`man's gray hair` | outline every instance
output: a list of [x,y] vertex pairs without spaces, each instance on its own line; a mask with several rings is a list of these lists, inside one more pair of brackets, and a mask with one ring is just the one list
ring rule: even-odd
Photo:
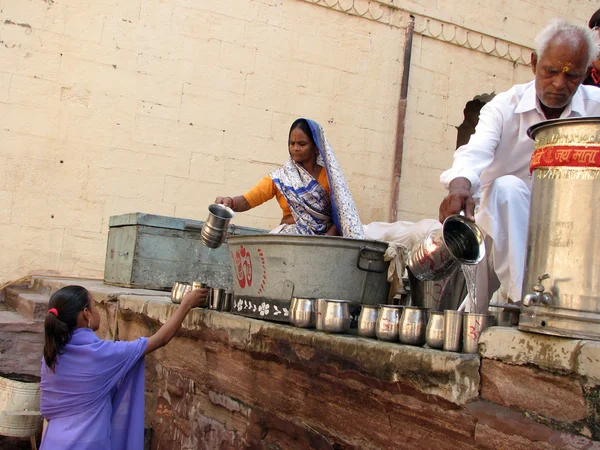
[[535,43],[536,54],[539,61],[552,39],[559,37],[565,40],[575,48],[585,42],[588,51],[588,60],[586,66],[590,66],[593,61],[597,59],[600,53],[600,42],[597,32],[582,26],[570,24],[563,19],[554,19],[537,35],[534,41]]

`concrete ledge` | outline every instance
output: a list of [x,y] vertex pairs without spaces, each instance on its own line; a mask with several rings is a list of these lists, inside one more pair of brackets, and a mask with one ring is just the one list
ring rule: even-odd
[[582,376],[589,378],[588,383],[595,384],[600,384],[600,342],[592,341],[582,341],[579,353],[576,360],[576,373]]
[[[540,334],[522,332],[512,327],[491,327],[484,332],[480,338],[479,353],[482,358],[495,359],[511,364],[532,364],[542,368],[571,373],[578,373],[578,358],[582,345],[591,341],[584,341],[557,337]],[[596,355],[600,359],[600,351]]]
[[[240,350],[256,353],[279,355],[290,363],[315,364],[327,363],[345,370],[351,369],[383,381],[392,383],[400,381],[410,384],[424,394],[437,396],[456,404],[463,404],[477,397],[479,388],[479,356],[447,352],[391,343],[349,335],[334,335],[272,322],[262,321],[228,313],[198,308],[191,311],[182,325],[182,331],[199,332],[210,330],[230,345]],[[179,306],[172,303],[168,297],[152,297],[124,295],[118,297],[120,310],[144,315],[160,324],[164,324]]]
[[[519,411],[538,422],[555,429],[570,433],[571,439],[578,435],[600,440],[600,433],[598,391],[600,383],[600,342],[563,338],[532,333],[521,332],[514,328],[493,327],[485,331],[480,340],[481,370],[481,398]],[[563,433],[559,439],[567,439],[567,435]],[[600,447],[596,442],[592,447],[585,448]]]

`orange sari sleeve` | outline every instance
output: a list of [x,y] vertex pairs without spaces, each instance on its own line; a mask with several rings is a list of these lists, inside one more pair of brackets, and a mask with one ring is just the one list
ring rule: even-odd
[[331,195],[330,188],[328,181],[327,173],[325,168],[323,168],[320,173],[318,177],[317,181],[326,191],[329,196]]
[[251,208],[258,206],[273,198],[278,191],[269,174],[262,179],[251,189],[242,196],[246,199]]
[[[251,189],[243,195],[250,206],[252,208],[256,207],[275,197],[276,197],[279,204],[282,210],[283,216],[292,215],[288,204],[284,196],[279,191],[275,185],[270,175],[267,175],[262,179]],[[330,196],[330,188],[325,168],[323,168],[320,173],[317,181],[326,191]]]

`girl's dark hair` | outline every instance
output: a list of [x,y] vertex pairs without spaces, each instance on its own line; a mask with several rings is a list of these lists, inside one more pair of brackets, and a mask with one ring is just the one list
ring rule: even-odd
[[291,136],[291,132],[296,128],[300,128],[309,138],[312,144],[316,146],[313,136],[312,132],[308,123],[306,119],[299,118],[301,119],[296,119],[291,126],[288,138],[288,146],[289,144],[289,140]]
[[77,326],[77,317],[80,311],[89,306],[89,294],[87,290],[80,286],[73,285],[62,288],[53,294],[49,301],[49,311],[53,308],[57,310],[58,316],[51,312],[47,313],[44,324],[45,333],[44,358],[47,365],[52,371],[54,371],[58,355],[62,354],[64,350],[64,346],[68,343],[72,335],[73,331]]
[[600,26],[600,9],[598,9],[592,16],[589,21],[588,25],[590,29]]

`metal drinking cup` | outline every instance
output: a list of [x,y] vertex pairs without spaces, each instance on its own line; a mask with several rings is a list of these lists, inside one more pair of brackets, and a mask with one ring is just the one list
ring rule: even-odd
[[174,293],[172,293],[172,301],[175,303],[180,304],[185,294],[191,291],[192,289],[191,285],[189,283],[185,282],[176,282],[177,286],[177,287]]
[[235,216],[235,212],[230,208],[221,204],[212,204],[208,207],[209,215],[201,230],[201,240],[204,245],[210,248],[217,248],[224,242],[227,235],[227,230],[230,220]]
[[221,310],[227,312],[231,311],[232,306],[233,294],[230,292],[225,292],[222,306]]
[[292,309],[290,312],[291,316],[292,324],[297,327],[304,328],[310,328],[315,326],[315,300],[308,298],[295,298]]
[[429,311],[429,318],[426,330],[426,334],[425,336],[427,345],[431,348],[436,349],[443,349],[444,343],[444,312],[438,311]]
[[399,339],[401,343],[410,345],[421,346],[425,344],[426,320],[427,308],[409,306],[405,306],[400,319],[399,330]]
[[292,297],[290,304],[289,311],[289,322],[294,325],[296,313],[296,309],[297,297]]
[[339,300],[327,299],[323,319],[323,330],[330,333],[344,333],[349,330],[350,324],[349,302],[344,300]]
[[485,255],[485,246],[483,234],[476,224],[460,215],[450,215],[444,222],[442,228],[433,231],[427,235],[425,239],[413,246],[409,254],[407,264],[413,275],[420,280],[438,280],[444,278],[453,273],[459,268],[460,264],[466,264],[471,265],[479,263]]
[[170,297],[172,302],[175,303],[181,303],[181,299],[179,291],[180,287],[183,282],[179,281],[175,281],[172,288]]
[[369,305],[362,305],[358,320],[357,333],[359,336],[368,337],[376,337],[376,327],[378,314],[379,310],[379,306]]
[[224,289],[214,288],[211,289],[211,294],[209,304],[209,308],[212,310],[221,310],[223,301],[224,293]]
[[324,330],[323,325],[323,320],[325,312],[326,300],[328,299],[316,299],[316,321],[315,328],[318,330]]
[[460,352],[461,348],[462,328],[463,318],[462,320],[463,313],[458,311],[450,310],[444,310],[444,343],[443,348],[445,351]]
[[[198,289],[203,289],[207,287],[205,283],[197,281],[195,281],[191,283],[191,285],[193,290]],[[201,307],[207,307],[208,305],[208,297],[207,297],[202,305],[199,306]]]
[[399,305],[379,305],[378,316],[376,326],[376,337],[381,340],[393,342],[399,340],[399,326],[401,314],[404,307]]
[[483,331],[489,327],[492,319],[491,315],[471,313],[465,313],[463,316],[463,353],[478,353],[478,346],[479,338]]

